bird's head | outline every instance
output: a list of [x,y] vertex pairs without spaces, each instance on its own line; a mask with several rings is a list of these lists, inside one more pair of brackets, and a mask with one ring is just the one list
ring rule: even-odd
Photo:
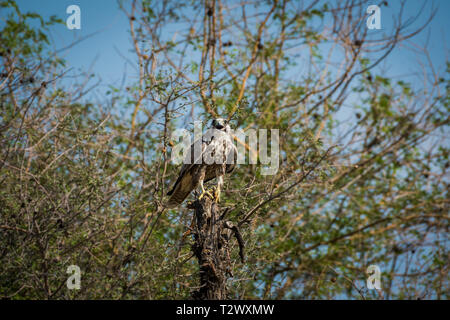
[[212,128],[218,130],[228,133],[232,130],[231,129],[229,125],[228,120],[221,118],[215,118],[217,119],[213,119],[211,125]]

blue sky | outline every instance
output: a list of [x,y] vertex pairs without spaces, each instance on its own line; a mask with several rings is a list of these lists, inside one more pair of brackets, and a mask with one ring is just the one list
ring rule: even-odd
[[[46,18],[55,15],[64,20],[67,20],[66,8],[73,4],[79,5],[81,9],[81,30],[68,30],[65,25],[58,25],[50,29],[55,49],[64,48],[76,40],[85,37],[90,36],[73,47],[60,53],[67,60],[67,66],[79,70],[86,71],[90,68],[102,81],[101,88],[106,88],[109,84],[119,86],[125,73],[132,79],[134,71],[129,65],[125,67],[126,63],[124,56],[135,62],[135,55],[131,52],[132,44],[129,35],[129,26],[127,18],[119,8],[116,0],[18,0],[17,3],[22,11],[36,12]],[[450,30],[449,26],[450,0],[438,0],[434,1],[427,1],[426,9],[422,18],[416,26],[429,14],[429,10],[433,3],[438,8],[435,18],[427,28],[410,41],[423,46],[427,44],[431,59],[438,71],[443,72],[448,58],[448,47],[450,43]],[[377,67],[379,73],[383,71],[384,76],[393,77],[397,80],[418,81],[412,75],[421,69],[418,63],[416,54],[402,46],[393,51],[386,61]],[[372,32],[388,32],[392,25],[392,17],[397,13],[399,0],[390,0],[388,8],[382,7],[382,30]],[[417,14],[425,0],[408,0],[405,10],[405,16],[413,16]],[[380,1],[373,1],[374,5]]]
[[[68,30],[63,24],[52,28],[52,32],[55,48],[63,48],[75,40],[94,34],[89,38],[84,40],[69,50],[64,51],[63,55],[67,61],[69,66],[86,70],[91,66],[93,71],[101,78],[104,83],[113,84],[119,83],[123,77],[125,61],[121,54],[132,59],[135,57],[130,52],[131,44],[128,32],[129,28],[128,21],[115,0],[38,0],[34,1],[28,0],[17,0],[21,10],[36,12],[45,17],[55,15],[65,20],[67,19],[66,8],[73,4],[79,5],[81,9],[81,30]],[[450,1],[446,0],[427,1],[426,9],[430,9],[432,3],[439,8],[435,18],[426,30],[414,38],[413,42],[423,45],[428,41],[428,46],[432,60],[440,69],[444,66],[448,53],[447,47],[450,42],[448,16],[450,12]],[[418,70],[416,57],[411,51],[404,48],[397,48],[381,67],[389,71],[389,75],[402,77]],[[382,30],[372,32],[384,32],[391,27],[392,16],[397,13],[399,0],[390,1],[389,7],[382,7]],[[405,10],[405,16],[413,16],[419,11],[424,1],[420,0],[408,0]],[[132,69],[128,68],[128,74],[133,73]]]
[[119,9],[116,0],[73,1],[75,0],[41,0],[36,1],[24,0],[16,1],[22,11],[37,12],[45,18],[55,15],[65,21],[69,15],[65,10],[69,5],[76,4],[81,8],[81,30],[70,30],[64,25],[58,25],[50,29],[54,44],[57,49],[66,47],[74,41],[84,37],[89,37],[68,50],[64,50],[61,54],[66,60],[68,66],[86,71],[92,66],[92,70],[106,83],[111,83],[119,81],[123,74],[124,60],[117,51],[130,57],[129,51],[131,46],[128,34],[128,22],[125,15]]
[[[70,16],[65,12],[68,6],[75,4],[81,8],[81,30],[70,30],[64,25],[59,24],[51,28],[51,35],[55,49],[65,48],[76,40],[86,38],[69,49],[59,53],[66,61],[66,66],[72,69],[72,73],[77,74],[81,71],[88,71],[93,73],[101,80],[99,86],[85,97],[101,103],[110,98],[104,94],[111,86],[120,87],[124,79],[126,84],[136,83],[138,72],[134,69],[137,63],[129,33],[129,23],[124,13],[119,8],[117,0],[16,0],[22,12],[37,12],[45,18],[55,15],[65,21]],[[420,33],[394,49],[387,58],[373,70],[373,74],[383,75],[397,81],[401,80],[412,84],[412,88],[423,89],[422,63],[427,64],[423,56],[413,52],[411,48],[413,43],[420,46],[427,46],[430,55],[430,59],[441,76],[444,75],[448,58],[450,39],[448,16],[450,12],[450,0],[407,0],[403,16],[404,20],[416,16],[418,12],[423,13],[418,21],[410,27],[409,31],[414,30],[423,24],[433,8],[437,8],[436,14],[432,22]],[[393,27],[393,17],[397,17],[400,6],[400,0],[390,0],[387,8],[381,5],[381,30],[369,30],[369,36],[376,36],[384,33],[390,34]],[[356,111],[353,106],[358,103],[358,96],[351,92],[343,108],[338,114],[336,118],[341,124],[338,131],[343,133],[354,123]],[[126,117],[131,115],[131,111],[125,106],[118,111]],[[176,26],[172,25],[167,33],[176,32]],[[298,78],[297,70],[293,70],[293,79]],[[301,70],[303,61],[298,60]],[[173,34],[166,34],[167,38],[171,38]],[[339,61],[340,57],[335,57],[334,61]],[[324,57],[328,53],[321,52]],[[381,2],[373,0],[374,4]],[[132,62],[127,64],[126,59]]]

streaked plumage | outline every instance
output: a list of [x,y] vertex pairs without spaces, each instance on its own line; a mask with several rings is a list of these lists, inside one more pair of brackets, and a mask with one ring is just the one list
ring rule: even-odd
[[[203,189],[203,183],[211,180],[217,177],[219,194],[220,196],[220,189],[223,183],[223,176],[227,173],[231,173],[235,168],[237,156],[237,149],[234,144],[231,134],[231,130],[226,120],[222,119],[216,119],[212,121],[212,127],[199,139],[192,144],[188,153],[177,180],[169,193],[170,198],[167,203],[167,207],[172,208],[180,205],[191,192],[199,186]],[[199,151],[197,158],[195,154],[196,145]]]

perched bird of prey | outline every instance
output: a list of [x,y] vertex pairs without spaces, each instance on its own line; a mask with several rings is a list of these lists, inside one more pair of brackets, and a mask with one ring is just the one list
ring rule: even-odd
[[233,142],[230,127],[227,120],[219,118],[213,120],[210,127],[201,139],[196,140],[190,147],[179,175],[172,189],[167,193],[170,197],[167,203],[167,208],[172,208],[180,205],[191,192],[193,190],[200,186],[202,192],[199,197],[200,200],[205,194],[213,196],[205,190],[204,183],[216,178],[218,182],[215,191],[215,198],[216,202],[220,202],[220,195],[224,180],[224,175],[233,171],[236,165],[237,155],[237,149]]

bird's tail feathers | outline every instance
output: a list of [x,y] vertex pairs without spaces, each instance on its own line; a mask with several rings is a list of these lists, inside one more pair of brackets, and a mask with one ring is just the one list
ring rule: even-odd
[[175,189],[175,187],[173,187],[169,192],[168,191],[166,195],[171,196],[173,193]]
[[170,195],[169,193],[167,194],[171,196],[169,199],[166,203],[166,207],[170,209],[178,206],[187,198],[191,191],[192,190],[183,190],[179,184],[177,187],[170,191]]

